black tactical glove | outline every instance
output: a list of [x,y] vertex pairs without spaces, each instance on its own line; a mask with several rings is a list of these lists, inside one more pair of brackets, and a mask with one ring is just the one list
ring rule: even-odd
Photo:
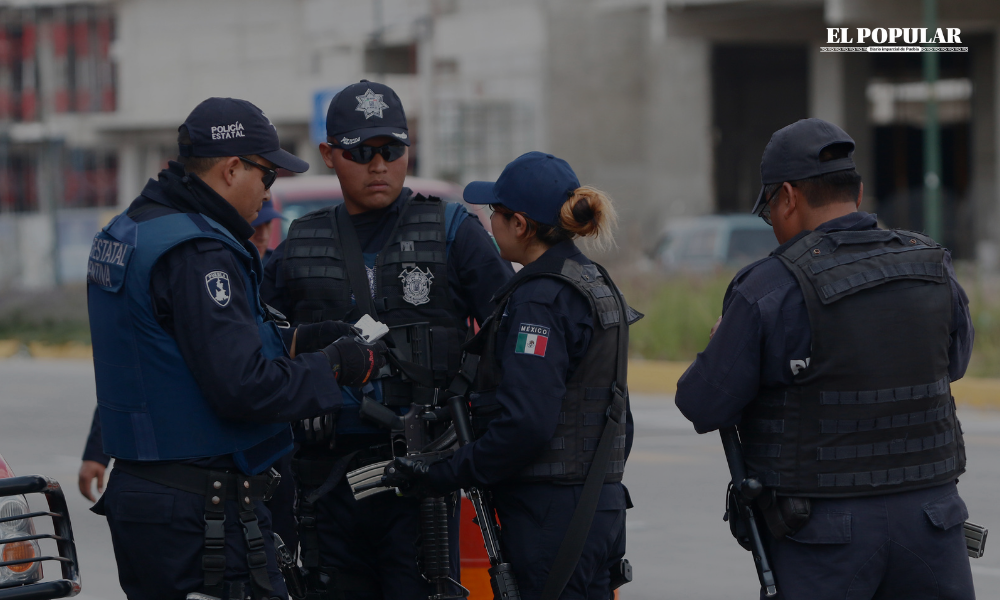
[[429,487],[427,480],[430,463],[418,456],[413,457],[396,457],[393,462],[386,465],[382,482],[385,487],[395,487],[405,496],[431,497],[436,495]]
[[359,335],[359,333],[351,324],[339,321],[328,320],[317,323],[299,325],[296,329],[295,336],[295,350],[297,354],[320,351],[328,345],[345,336]]
[[369,343],[362,341],[360,337],[350,336],[341,338],[324,348],[322,352],[326,355],[335,374],[338,382],[342,386],[359,387],[365,384],[385,365],[387,348],[383,342],[379,341]]

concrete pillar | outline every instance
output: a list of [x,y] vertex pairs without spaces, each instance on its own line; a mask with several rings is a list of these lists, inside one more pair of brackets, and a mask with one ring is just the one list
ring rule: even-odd
[[649,194],[637,199],[636,214],[642,216],[643,235],[654,235],[664,219],[683,215],[687,216],[712,213],[714,208],[712,139],[711,44],[703,38],[687,38],[672,36],[653,51],[648,69],[649,93],[646,114],[645,136],[649,162],[646,176],[649,181]]
[[872,130],[868,117],[868,103],[866,92],[869,76],[869,57],[867,53],[842,54],[843,86],[843,128],[855,140],[856,146],[854,158],[858,171],[866,183],[865,198],[861,208],[866,211],[873,212],[875,208],[874,197],[874,148]]
[[971,119],[969,152],[970,176],[967,198],[959,204],[958,225],[959,239],[955,245],[962,250],[965,257],[975,257],[980,267],[988,271],[996,271],[1000,266],[1000,253],[997,244],[996,224],[997,220],[996,165],[996,143],[998,139],[995,90],[997,61],[995,57],[996,34],[988,33],[975,35],[963,36],[963,41],[968,44],[971,62],[970,75],[974,92],[971,98]]
[[145,180],[141,173],[141,163],[139,149],[134,140],[117,144],[118,155],[117,192],[118,196],[117,205],[122,209],[127,208],[140,192]]
[[820,47],[816,45],[811,45],[809,59],[809,113],[811,117],[823,119],[841,127],[845,127],[844,95],[844,76],[843,53],[820,52]]

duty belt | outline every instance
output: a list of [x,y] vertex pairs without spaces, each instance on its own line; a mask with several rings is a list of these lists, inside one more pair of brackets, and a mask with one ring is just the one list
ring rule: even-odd
[[[221,493],[225,494],[225,500],[239,501],[246,497],[255,500],[269,501],[280,482],[281,477],[276,470],[272,469],[267,473],[251,476],[223,471],[217,471],[185,464],[145,464],[137,462],[116,461],[114,468],[139,478],[187,492],[204,495],[211,484],[213,490],[220,490],[211,495],[221,497]],[[249,487],[237,486],[238,477],[250,483]],[[214,487],[215,481],[219,481],[219,487]]]
[[254,509],[254,500],[268,500],[280,482],[281,476],[272,468],[267,474],[252,476],[224,471],[219,471],[182,464],[147,464],[132,462],[120,462],[115,468],[140,478],[172,488],[205,496],[205,545],[202,560],[204,578],[203,593],[214,598],[223,598],[227,587],[224,578],[226,568],[225,511],[227,499],[236,502],[240,521],[248,547],[247,560],[254,597],[259,598],[273,591],[268,575],[264,541]]

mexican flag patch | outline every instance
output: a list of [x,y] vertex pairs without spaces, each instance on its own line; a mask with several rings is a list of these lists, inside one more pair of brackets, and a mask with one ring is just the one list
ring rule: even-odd
[[546,349],[548,337],[548,327],[523,323],[521,323],[515,349],[515,353],[528,354],[544,357]]

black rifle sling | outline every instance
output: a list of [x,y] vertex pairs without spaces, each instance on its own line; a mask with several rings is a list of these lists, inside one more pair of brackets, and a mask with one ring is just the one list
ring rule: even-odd
[[340,240],[340,245],[343,252],[349,283],[359,310],[377,320],[378,318],[373,300],[371,296],[371,286],[368,278],[361,246],[344,204],[342,203],[336,207],[333,214]]
[[617,378],[613,385],[612,403],[608,411],[608,419],[585,481],[579,501],[552,565],[541,595],[541,600],[558,600],[573,573],[579,560],[591,528],[613,449],[613,442],[618,424],[622,423],[626,417],[627,387],[628,323],[625,310],[626,303],[605,270],[598,265],[599,270],[606,280],[615,290],[616,301],[619,305]]

